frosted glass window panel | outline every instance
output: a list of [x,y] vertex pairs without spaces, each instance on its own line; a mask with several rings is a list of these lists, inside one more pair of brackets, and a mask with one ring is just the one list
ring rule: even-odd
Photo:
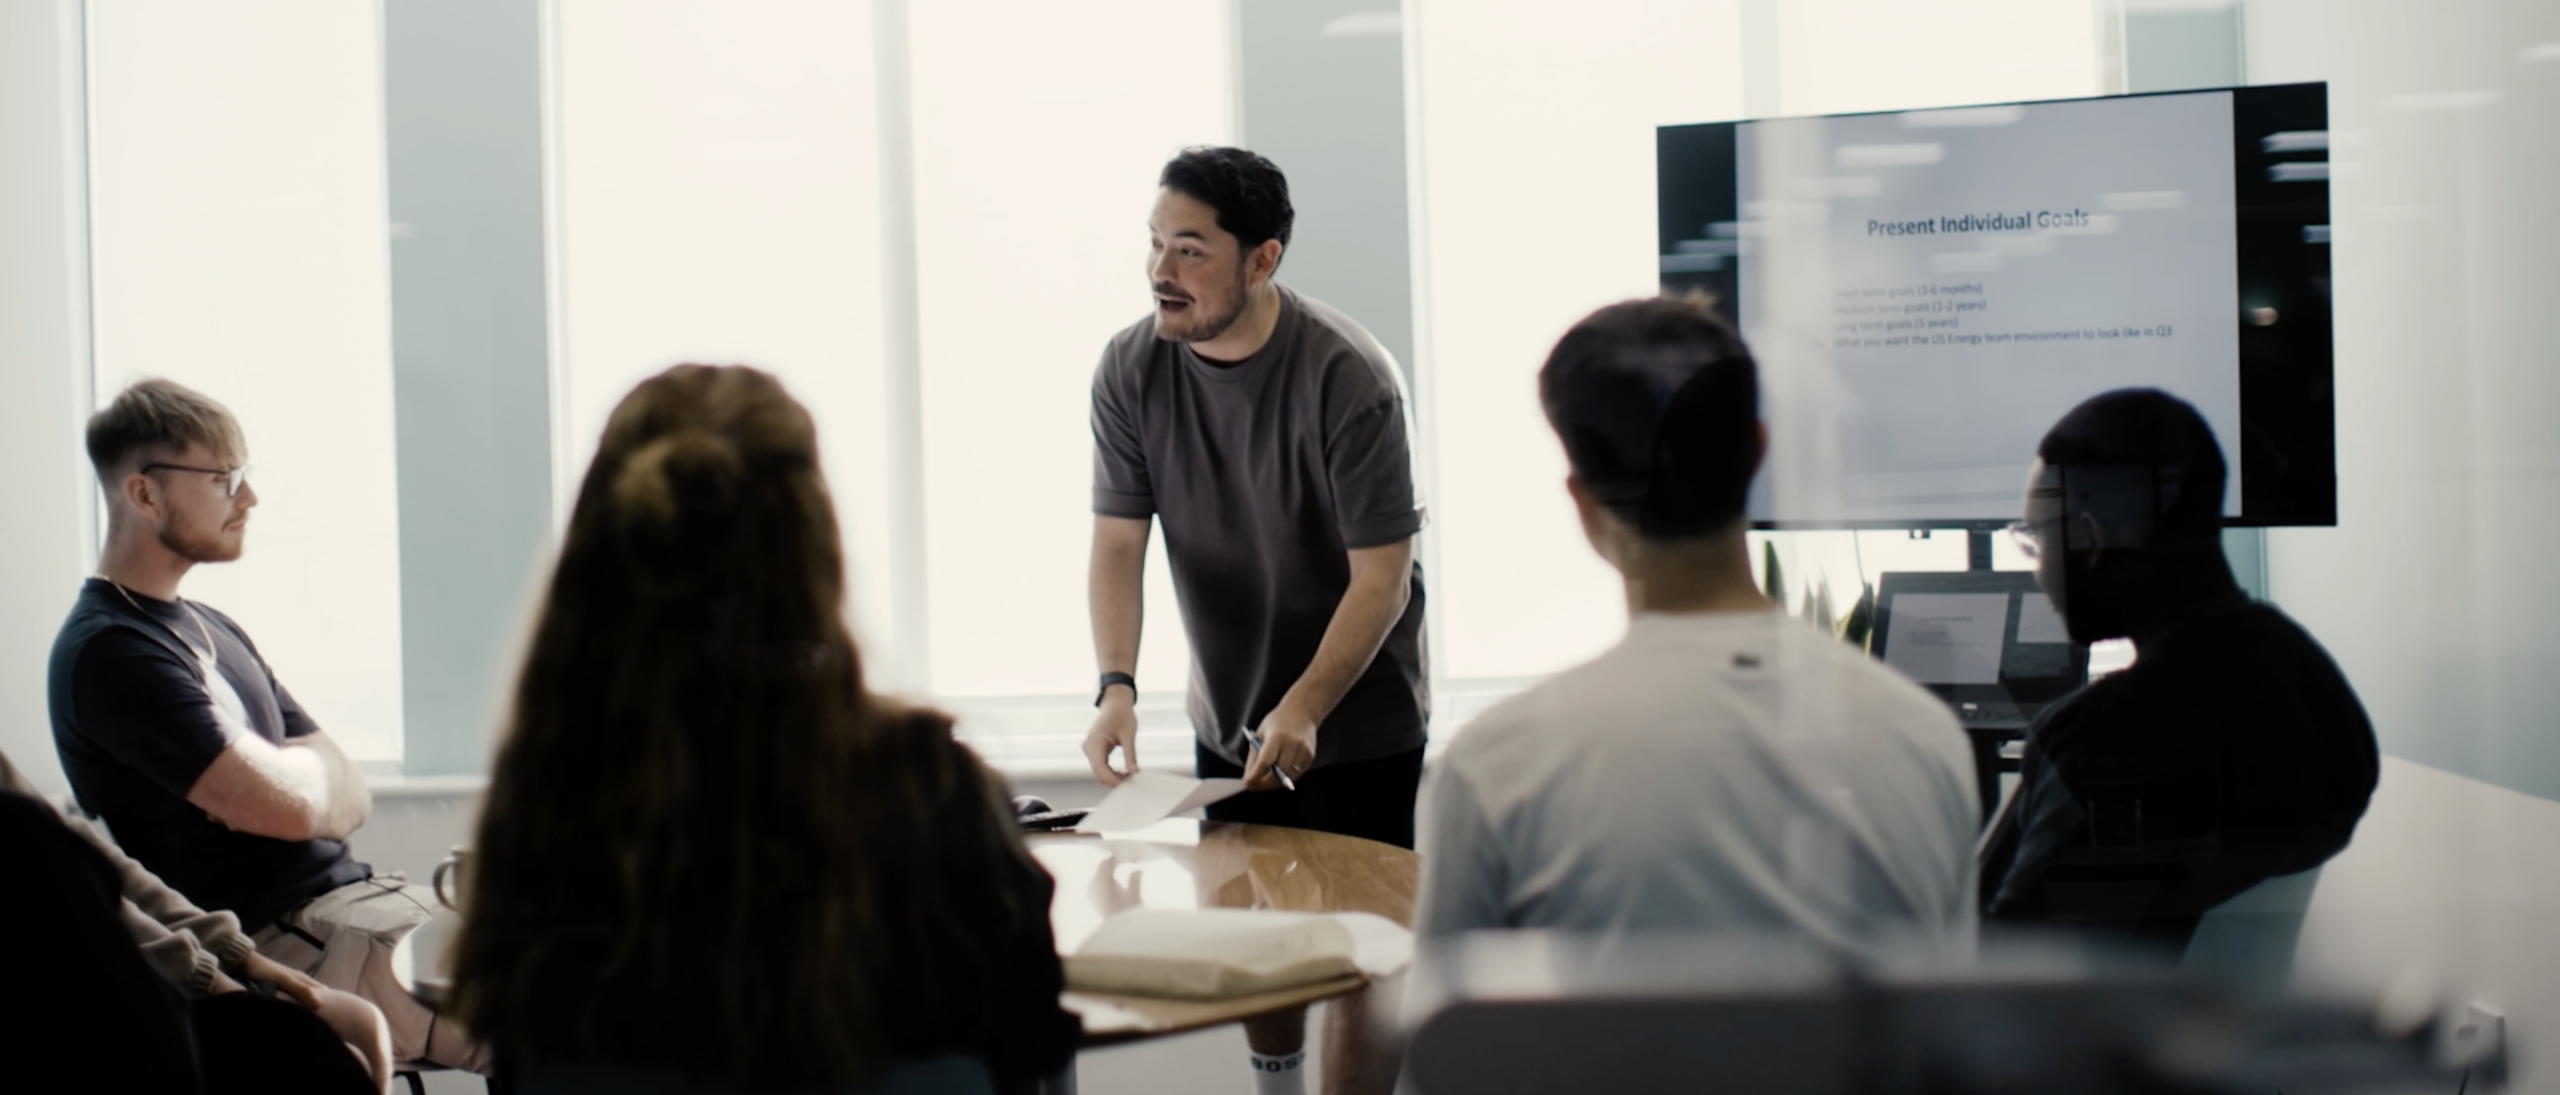
[[161,375],[200,389],[231,407],[247,432],[259,498],[241,562],[198,569],[182,590],[238,619],[299,702],[356,759],[395,760],[402,754],[402,673],[379,30],[376,6],[323,0],[241,0],[214,5],[175,0],[94,0],[88,5],[96,395],[103,402],[139,376]]
[[[1828,585],[1836,616],[1847,616],[1860,595],[1863,585],[1876,583],[1884,572],[1961,571],[1969,564],[1967,534],[1958,530],[1938,530],[1925,539],[1915,539],[1905,530],[1809,530],[1750,533],[1749,541],[1754,580],[1765,590],[1767,548],[1774,547],[1781,570],[1788,613],[1799,613],[1806,595]],[[2009,539],[2004,532],[1994,540],[1994,570],[2030,570],[2034,565],[2011,545],[2004,551],[2001,544]]]
[[[2088,96],[2101,92],[2100,23],[2096,4],[2045,0],[1966,0],[1954,4],[1912,5],[1859,0],[1796,0],[1778,7],[1779,112],[1790,116]],[[1799,610],[1805,592],[1828,578],[1837,611],[1847,613],[1861,584],[1887,571],[1964,569],[1968,562],[1964,532],[1944,529],[1925,541],[1891,530],[1857,532],[1784,532],[1771,534],[1787,576],[1789,612]],[[1995,569],[2033,569],[2004,533],[1992,542]],[[1761,346],[1763,365],[1788,359],[1791,347]],[[2032,451],[2017,454],[2020,496]],[[1815,371],[1828,366],[1797,352],[1798,365]],[[1796,483],[1798,490],[1823,491],[1828,483]]]
[[1777,5],[1780,112],[1787,115],[1826,114],[2089,96],[2101,93],[2099,5],[2089,0],[1968,0],[1923,4],[1883,0],[1788,0]]
[[[2386,753],[2547,798],[2560,797],[2560,737],[2549,732],[2560,706],[2560,659],[2551,612],[2560,595],[2549,547],[2560,533],[2560,437],[2550,426],[2560,399],[2549,304],[2560,287],[2550,256],[2560,248],[2560,197],[2551,185],[2560,150],[2560,22],[2551,6],[2475,0],[2427,6],[2369,0],[2327,4],[2255,0],[2243,9],[2247,72],[2252,82],[2328,81],[2339,527],[2270,530],[2267,539],[2272,598],[2326,644],[2359,692]],[[2454,961],[2505,981],[2513,977],[2508,934],[2489,940],[2461,937]]]
[[[933,689],[938,695],[1090,694],[1094,677],[1085,584],[1091,531],[1089,381],[1107,339],[1150,313],[1146,227],[1161,165],[1183,146],[1231,140],[1232,78],[1225,5],[1207,0],[1129,0],[1076,4],[1037,0],[937,0],[910,8],[927,534]],[[1152,695],[1179,689],[1189,662],[1156,539],[1138,677]]]
[[1563,486],[1568,465],[1539,407],[1534,376],[1554,343],[1574,322],[1601,305],[1657,292],[1654,126],[1738,117],[1743,97],[1736,3],[1667,5],[1631,0],[1603,0],[1564,10],[1545,3],[1416,0],[1408,5],[1418,106],[1410,107],[1420,164],[1417,214],[1423,222],[1421,340],[1439,468],[1433,509],[1443,573],[1434,576],[1443,629],[1435,637],[1449,678],[1508,677],[1553,672],[1595,654],[1618,639],[1625,618],[1617,578],[1587,545]]
[[563,429],[569,448],[561,499],[573,498],[611,410],[636,383],[676,363],[747,364],[777,375],[818,421],[822,456],[848,555],[851,617],[876,679],[895,685],[903,652],[891,648],[888,458],[882,342],[873,24],[870,5],[836,0],[764,0],[749,5],[702,0],[561,0],[555,27],[556,194]]

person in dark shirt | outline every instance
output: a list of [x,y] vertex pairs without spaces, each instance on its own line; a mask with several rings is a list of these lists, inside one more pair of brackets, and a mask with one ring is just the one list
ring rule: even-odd
[[220,611],[179,597],[179,585],[195,566],[240,559],[257,491],[248,481],[245,437],[228,410],[202,393],[155,378],[130,385],[88,422],[87,447],[106,499],[108,526],[97,575],[82,587],[52,649],[48,682],[49,711],[58,758],[81,806],[104,821],[131,857],[202,908],[233,912],[268,958],[375,1003],[389,1023],[397,1056],[468,1068],[481,1063],[468,1038],[418,1003],[392,974],[391,950],[428,915],[424,905],[353,858],[345,841],[369,817],[371,797],[355,765],[284,688],[241,626]]
[[2347,679],[2314,638],[2277,608],[2246,596],[2229,569],[2218,540],[2227,466],[2209,427],[2195,408],[2161,391],[2107,392],[2072,409],[2041,441],[2018,534],[2036,559],[2038,579],[2078,643],[2128,637],[2136,647],[2137,662],[2050,707],[2030,731],[2017,793],[1985,842],[1982,878],[1985,922],[2054,924],[2173,953],[2183,951],[2204,912],[2263,881],[2316,868],[2347,845],[2377,783],[2379,754],[2371,725]]
[[871,694],[844,618],[844,559],[808,413],[769,375],[746,368],[682,365],[642,383],[614,410],[579,492],[526,657],[477,831],[462,931],[451,953],[456,1007],[525,1092],[604,1090],[1028,1090],[1070,1062],[1082,1029],[1058,1004],[1064,977],[1048,916],[1055,883],[1027,852],[998,778],[953,737],[951,719]]

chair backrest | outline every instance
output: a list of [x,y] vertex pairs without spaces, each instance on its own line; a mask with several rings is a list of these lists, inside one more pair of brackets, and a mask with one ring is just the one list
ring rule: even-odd
[[2242,994],[2269,997],[2283,993],[2290,984],[2296,948],[2322,867],[2268,878],[2203,914],[2180,963],[2183,971],[2214,980]]
[[[528,1095],[726,1095],[730,1089],[689,1084],[680,1078],[638,1069],[611,1067],[583,1067],[536,1072],[508,1078],[508,1089]],[[973,1056],[951,1055],[899,1064],[867,1083],[828,1090],[827,1095],[995,1095],[995,1085],[984,1063]]]
[[1414,1034],[1407,1057],[1407,1075],[1421,1095],[1521,1095],[1559,1091],[1658,1092],[1750,1092],[1754,1095],[1847,1095],[1854,1087],[1849,1064],[1854,1054],[1846,1012],[1827,999],[1729,997],[1516,1001],[1460,1005],[1436,1014]]

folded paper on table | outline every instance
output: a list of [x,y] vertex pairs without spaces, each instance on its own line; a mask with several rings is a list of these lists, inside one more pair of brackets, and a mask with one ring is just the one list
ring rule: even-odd
[[1373,980],[1394,976],[1411,964],[1415,950],[1415,937],[1412,931],[1382,916],[1363,912],[1339,912],[1325,915],[1344,925],[1353,937],[1353,962],[1365,976]]
[[1125,832],[1150,826],[1168,817],[1219,802],[1244,790],[1242,779],[1196,779],[1171,773],[1142,770],[1127,777],[1076,828],[1080,833]]
[[1363,913],[1307,914],[1241,909],[1169,910],[1136,909],[1111,917],[1064,962],[1067,987],[1076,992],[1207,1000],[1252,995],[1356,975],[1382,978],[1399,970],[1412,959],[1412,934],[1385,918]]
[[1125,1007],[1108,999],[1072,992],[1062,994],[1061,1006],[1077,1016],[1086,1035],[1132,1034],[1145,1033],[1158,1029],[1162,1025],[1146,1013]]

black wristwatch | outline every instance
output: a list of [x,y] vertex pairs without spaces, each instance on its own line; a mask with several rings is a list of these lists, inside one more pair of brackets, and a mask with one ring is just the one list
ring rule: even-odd
[[1127,686],[1131,690],[1133,704],[1137,694],[1134,677],[1130,674],[1121,672],[1107,672],[1100,675],[1100,683],[1094,705],[1098,708],[1107,694],[1108,688],[1115,684]]

